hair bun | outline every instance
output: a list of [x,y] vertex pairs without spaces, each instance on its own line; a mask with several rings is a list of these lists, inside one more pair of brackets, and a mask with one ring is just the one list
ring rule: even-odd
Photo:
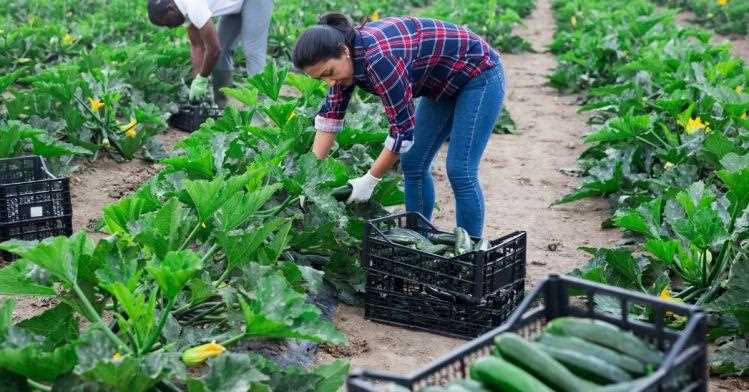
[[335,28],[339,30],[345,31],[353,28],[351,23],[346,16],[340,13],[331,12],[324,15],[319,18],[318,24],[323,25],[327,25]]

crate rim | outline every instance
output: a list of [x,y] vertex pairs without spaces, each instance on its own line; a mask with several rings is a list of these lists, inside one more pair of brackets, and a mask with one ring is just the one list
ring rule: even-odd
[[[669,302],[638,292],[585,280],[566,275],[550,274],[539,283],[523,300],[505,323],[456,348],[432,361],[417,370],[404,374],[360,368],[355,368],[349,376],[347,382],[365,390],[371,389],[371,385],[362,378],[377,378],[408,387],[431,374],[436,369],[442,368],[459,358],[477,351],[483,347],[497,335],[506,331],[517,324],[523,316],[535,308],[529,308],[549,283],[558,282],[564,282],[580,286],[587,286],[595,291],[607,294],[624,295],[642,303],[656,304],[666,310],[672,310],[689,315],[689,320],[683,331],[689,330],[694,331],[697,327],[706,317],[703,311],[697,306]],[[686,339],[689,335],[683,334],[674,343],[658,370],[646,378],[650,382],[664,375],[693,356],[699,355],[697,347],[686,347]],[[521,308],[526,312],[520,313]],[[647,386],[648,382],[642,385]]]
[[37,180],[20,181],[18,182],[4,183],[0,184],[0,186],[4,186],[20,184],[25,184],[38,183],[47,181],[52,180],[64,180],[68,177],[63,177],[59,178],[53,175],[48,169],[44,157],[37,155],[24,155],[20,156],[5,158],[0,158],[0,163],[4,162],[30,158],[31,159],[35,159],[39,161],[41,165],[41,168],[46,174],[49,178],[45,179]]
[[[482,250],[472,250],[461,255],[457,255],[450,258],[435,254],[429,253],[393,242],[375,225],[378,223],[389,221],[412,215],[416,216],[423,222],[427,224],[429,229],[442,234],[451,234],[437,228],[419,212],[404,212],[395,214],[369,220],[366,221],[366,227],[374,229],[375,234],[365,231],[365,239],[369,241],[380,241],[397,248],[413,251],[423,256],[438,258],[442,260],[462,263],[467,266],[474,266],[476,263],[459,260],[459,258],[469,255],[480,255],[488,253],[511,241],[516,240],[522,237],[527,237],[527,232],[523,230],[515,230],[494,240],[497,244],[484,251]],[[470,238],[477,240],[476,236]],[[374,237],[376,235],[381,238]]]

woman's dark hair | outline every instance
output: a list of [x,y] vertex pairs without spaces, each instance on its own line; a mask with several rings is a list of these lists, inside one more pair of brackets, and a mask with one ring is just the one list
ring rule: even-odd
[[296,42],[293,53],[293,60],[294,66],[298,69],[302,69],[306,67],[331,58],[339,57],[347,46],[351,52],[356,32],[353,26],[345,15],[338,13],[329,13],[322,16],[317,25],[309,28],[303,32]]
[[185,18],[179,10],[174,0],[148,0],[148,15],[150,20],[154,25],[166,27],[178,27],[185,22]]

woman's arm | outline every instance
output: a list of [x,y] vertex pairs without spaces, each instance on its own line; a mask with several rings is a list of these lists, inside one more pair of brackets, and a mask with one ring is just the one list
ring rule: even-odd
[[336,137],[336,133],[321,131],[316,131],[316,132],[312,149],[313,152],[318,159],[323,159],[329,154],[330,150],[335,142]]
[[200,73],[202,71],[205,51],[204,45],[199,33],[199,30],[192,24],[187,27],[188,36],[191,47],[190,52],[191,61],[192,65],[193,77]]
[[370,169],[370,174],[377,178],[382,178],[386,172],[392,168],[399,158],[399,154],[396,153],[386,148],[384,148],[378,157],[375,161]]

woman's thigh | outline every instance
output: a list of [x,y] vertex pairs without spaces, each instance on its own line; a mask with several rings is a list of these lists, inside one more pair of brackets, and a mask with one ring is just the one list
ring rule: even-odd
[[423,174],[429,167],[438,150],[449,134],[451,127],[453,112],[455,105],[455,100],[441,100],[433,101],[426,98],[420,98],[416,110],[416,122],[414,130],[414,143],[410,149],[401,156],[401,165],[405,176],[414,176]]

